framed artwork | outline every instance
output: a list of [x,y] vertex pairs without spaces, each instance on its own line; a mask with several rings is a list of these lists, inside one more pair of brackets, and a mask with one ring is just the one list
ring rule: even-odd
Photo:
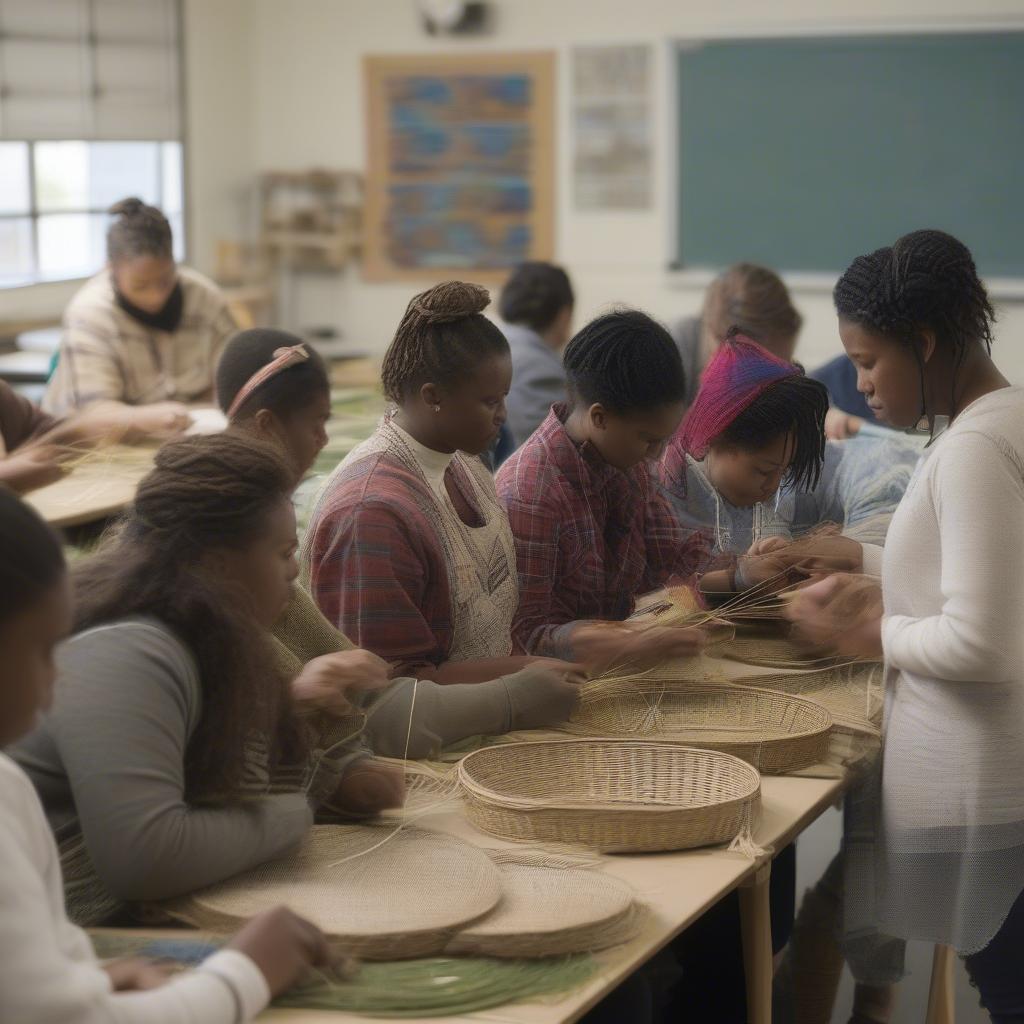
[[476,280],[500,278],[524,259],[550,259],[553,254],[554,218],[553,187],[554,160],[553,113],[554,55],[549,53],[516,54],[478,54],[463,56],[366,57],[364,63],[369,141],[364,229],[364,273],[368,280],[434,279],[463,276]]

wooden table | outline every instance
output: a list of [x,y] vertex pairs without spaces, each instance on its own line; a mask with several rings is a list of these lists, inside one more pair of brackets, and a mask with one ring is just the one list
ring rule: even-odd
[[115,445],[107,449],[100,449],[61,480],[27,494],[24,499],[53,527],[60,528],[98,521],[118,514],[133,501],[138,484],[152,467],[156,448]]
[[[437,1024],[452,1024],[455,1020],[515,1024],[569,1024],[576,1021],[623,980],[727,894],[739,887],[748,998],[748,1018],[751,1024],[768,1024],[771,1019],[772,957],[768,892],[771,857],[756,861],[718,847],[678,853],[603,856],[601,869],[628,882],[650,909],[643,931],[632,942],[596,955],[602,967],[586,985],[557,1002],[513,1004],[480,1011],[461,1017],[429,1018]],[[845,782],[837,779],[764,777],[762,784],[762,818],[754,837],[761,846],[782,850],[841,796]],[[364,1024],[370,1017],[320,1010],[276,1009],[266,1011],[259,1020],[284,1024]],[[420,819],[417,826],[444,831],[491,848],[506,844],[473,828],[458,810]]]

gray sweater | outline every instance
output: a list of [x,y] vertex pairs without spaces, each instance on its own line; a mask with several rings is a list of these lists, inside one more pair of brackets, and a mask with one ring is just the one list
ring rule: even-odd
[[560,354],[552,348],[535,332],[524,326],[503,324],[502,329],[510,345],[513,373],[511,388],[506,400],[508,426],[516,446],[522,445],[547,417],[553,403],[566,401],[566,377]]
[[119,901],[153,901],[195,890],[289,851],[300,842],[314,819],[305,795],[298,792],[259,796],[228,807],[196,807],[185,802],[184,760],[187,743],[198,722],[201,706],[200,682],[194,660],[182,642],[155,620],[129,619],[77,633],[62,645],[57,656],[58,677],[52,709],[32,733],[8,751],[33,781],[63,854],[80,835],[99,882]]

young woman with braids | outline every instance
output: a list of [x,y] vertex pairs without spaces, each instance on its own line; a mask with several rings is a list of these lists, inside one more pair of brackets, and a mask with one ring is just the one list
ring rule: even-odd
[[555,405],[540,428],[499,471],[496,484],[512,525],[518,560],[520,603],[513,630],[517,647],[526,652],[598,663],[642,643],[646,657],[667,657],[694,654],[703,646],[703,634],[695,629],[649,629],[641,637],[621,622],[632,613],[635,598],[664,584],[671,576],[687,578],[704,568],[708,549],[702,537],[693,537],[678,526],[666,502],[650,484],[648,461],[657,457],[682,418],[685,380],[678,352],[666,330],[641,311],[623,310],[604,315],[589,323],[571,340],[563,355],[570,400]]
[[[485,288],[448,281],[412,298],[386,355],[382,375],[385,394],[396,406],[369,439],[352,451],[328,480],[313,511],[303,547],[303,563],[313,596],[329,621],[352,640],[390,662],[396,672],[447,683],[475,683],[515,672],[535,659],[512,656],[511,624],[519,601],[512,536],[491,477],[478,456],[492,445],[505,419],[505,399],[512,379],[508,344],[501,331],[481,314],[490,300]],[[561,665],[550,673],[552,686],[568,667]]]
[[[700,389],[678,432],[672,437],[659,464],[659,482],[683,528],[713,533],[715,555],[734,560],[730,572],[714,571],[703,579],[705,591],[742,591],[804,558],[807,567],[842,569],[872,568],[878,560],[888,521],[904,491],[920,450],[895,436],[892,442],[865,438],[841,444],[826,443],[823,427],[829,403],[825,386],[808,378],[798,366],[780,359],[733,327],[705,370]],[[848,537],[806,539],[795,545],[787,543],[828,522],[869,543],[867,547]]]
[[[330,964],[327,941],[315,926],[281,907],[253,919],[220,951],[169,985],[170,973],[159,964],[134,957],[99,963],[88,935],[70,923],[65,912],[60,857],[36,792],[22,770],[6,755],[0,754],[0,929],[0,1019],[7,1021],[59,1021],[71,1024],[169,1024],[187,1019],[198,1024],[234,1024],[252,1019],[270,1000],[302,977],[311,966]],[[72,610],[66,570],[58,540],[32,510],[0,488],[0,650],[0,747],[8,746],[34,727],[41,712],[50,707],[55,673],[54,651],[71,626]]]
[[991,358],[993,310],[970,253],[960,241],[940,231],[922,229],[853,261],[834,289],[840,337],[858,373],[858,386],[879,418],[904,429],[926,422],[934,440],[892,522],[882,566],[881,603],[857,617],[847,613],[845,596],[857,582],[836,575],[805,590],[791,613],[808,638],[850,655],[884,658],[888,669],[882,760],[846,840],[846,949],[857,977],[876,982],[892,981],[902,973],[901,939],[920,939],[950,945],[961,954],[993,1022],[1024,1022],[1024,895],[1024,423],[1024,392],[1009,385]]
[[236,326],[223,295],[213,283],[194,270],[175,264],[170,223],[158,209],[132,197],[118,202],[108,211],[115,217],[107,233],[108,266],[89,281],[73,297],[64,314],[64,332],[56,366],[43,401],[44,410],[59,417],[88,406],[104,413],[110,432],[162,436],[177,434],[189,424],[187,403],[208,402],[212,397],[213,372],[222,346]]
[[[69,911],[81,923],[96,923],[130,902],[161,899],[199,888],[285,852],[300,842],[321,804],[363,815],[401,802],[401,777],[365,758],[350,723],[338,742],[322,739],[311,716],[326,704],[323,660],[284,662],[269,632],[287,607],[297,572],[295,521],[290,501],[293,473],[273,448],[228,433],[173,441],[161,448],[124,521],[73,573],[75,616],[72,637],[59,649],[54,710],[11,753],[35,783],[60,846]],[[346,687],[386,686],[384,671]]]

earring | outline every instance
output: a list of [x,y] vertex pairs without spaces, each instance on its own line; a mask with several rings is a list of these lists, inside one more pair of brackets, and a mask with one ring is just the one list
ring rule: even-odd
[[434,405],[432,410],[436,413],[440,413],[440,405]]

